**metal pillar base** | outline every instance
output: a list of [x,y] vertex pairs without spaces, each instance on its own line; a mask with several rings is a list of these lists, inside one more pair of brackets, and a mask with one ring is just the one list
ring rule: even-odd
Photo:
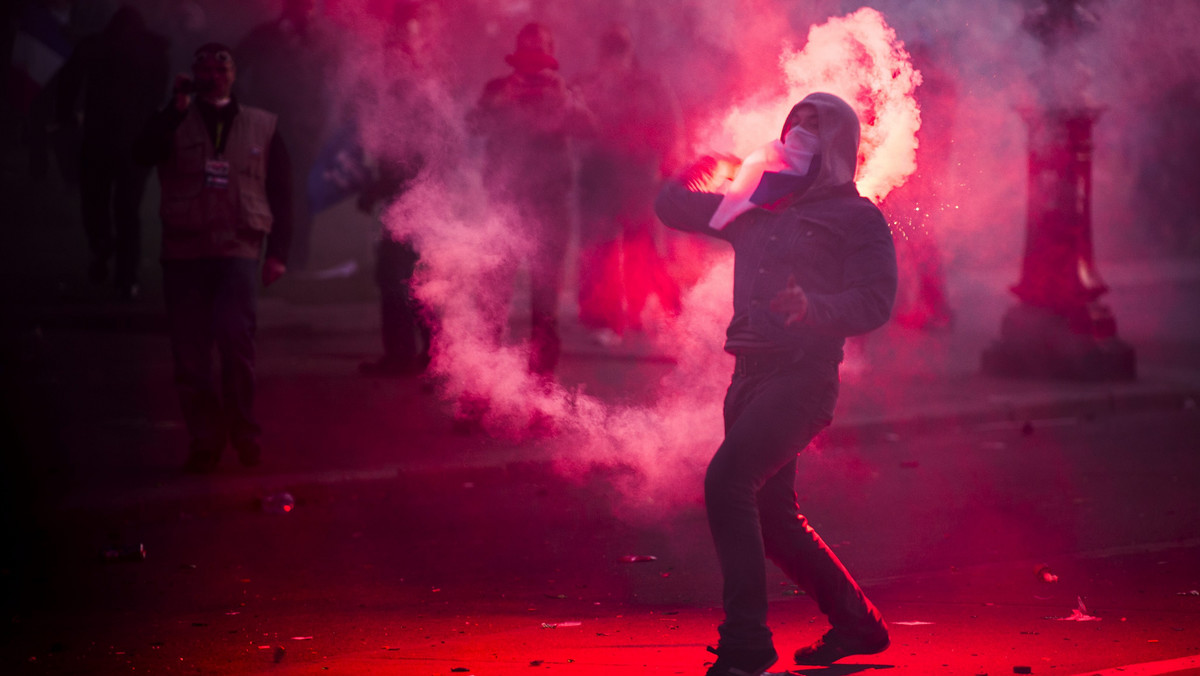
[[1091,381],[1136,379],[1136,357],[1133,347],[1115,336],[1115,326],[1108,308],[1097,303],[1081,307],[1064,314],[1022,303],[1010,309],[1004,316],[1001,329],[1001,338],[982,353],[982,369],[985,374],[1006,377],[1036,377]]

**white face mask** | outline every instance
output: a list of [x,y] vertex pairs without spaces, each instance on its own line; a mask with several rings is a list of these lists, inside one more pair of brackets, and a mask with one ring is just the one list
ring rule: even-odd
[[792,127],[787,133],[784,138],[784,145],[788,148],[794,148],[815,154],[820,148],[820,139],[818,135],[804,128],[797,125]]
[[817,135],[799,126],[793,126],[786,135],[783,143],[778,146],[782,161],[787,167],[784,172],[799,175],[806,175],[811,167],[811,162],[820,148],[820,140]]

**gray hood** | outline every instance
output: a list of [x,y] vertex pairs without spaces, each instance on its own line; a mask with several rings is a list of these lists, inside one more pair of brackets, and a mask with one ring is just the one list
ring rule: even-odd
[[833,94],[818,92],[807,96],[793,107],[792,112],[801,105],[811,105],[818,111],[820,147],[818,155],[820,162],[814,184],[806,191],[810,195],[823,192],[827,189],[853,182],[855,177],[860,136],[860,123],[857,115],[847,102]]

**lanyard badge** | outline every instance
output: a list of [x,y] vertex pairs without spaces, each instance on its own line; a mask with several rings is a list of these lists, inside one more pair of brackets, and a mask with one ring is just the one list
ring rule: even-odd
[[221,159],[210,159],[205,161],[205,180],[204,184],[206,188],[223,189],[227,189],[229,185],[230,171],[230,165],[229,161]]

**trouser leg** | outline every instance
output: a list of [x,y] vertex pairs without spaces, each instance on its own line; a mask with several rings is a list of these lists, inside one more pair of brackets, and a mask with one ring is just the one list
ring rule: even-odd
[[550,201],[532,208],[532,218],[539,232],[535,244],[535,250],[530,267],[531,301],[531,349],[529,365],[530,372],[545,376],[553,373],[561,356],[561,339],[558,329],[558,304],[564,272],[563,268],[568,240],[569,215],[564,197],[562,201]]
[[620,334],[624,329],[623,286],[620,272],[621,268],[620,245],[619,241],[593,242],[579,252],[579,282],[578,297],[580,322],[585,326],[596,329],[608,328]]
[[186,426],[192,440],[218,448],[224,445],[227,434],[222,418],[220,400],[213,368],[213,350],[215,342],[213,327],[214,295],[213,271],[210,261],[188,261],[164,261],[163,266],[164,294],[172,348],[175,384]]
[[398,363],[407,363],[419,358],[427,348],[419,342],[420,309],[412,293],[411,283],[418,257],[410,242],[385,238],[378,244],[376,278],[380,293],[381,333],[385,357]]
[[258,261],[249,259],[230,259],[218,259],[220,271],[215,290],[213,319],[215,331],[215,340],[221,366],[221,383],[223,416],[227,424],[231,439],[237,444],[256,440],[261,430],[253,414],[255,387],[255,349]]
[[107,165],[106,160],[98,151],[85,149],[81,158],[80,191],[81,216],[90,251],[94,262],[104,263],[113,255],[113,218],[112,214],[113,176]]
[[[767,626],[766,545],[763,522],[774,522],[776,515],[762,513],[762,509],[777,509],[777,502],[760,503],[760,492],[772,481],[785,481],[794,476],[796,454],[829,422],[836,399],[836,368],[830,377],[828,372],[798,373],[780,372],[764,377],[734,378],[725,401],[726,438],[709,464],[705,479],[705,500],[709,523],[724,579],[723,600],[726,618],[719,629],[721,645],[735,649],[760,649],[771,645],[771,633]],[[772,552],[776,547],[772,530]]]
[[794,487],[796,462],[794,459],[760,490],[758,498],[766,554],[780,569],[815,601],[822,613],[828,616],[831,626],[851,634],[867,633],[878,628],[882,622],[881,614],[869,600],[841,562],[799,511]]
[[293,159],[293,196],[291,201],[292,215],[292,229],[288,261],[289,267],[296,271],[306,270],[310,266],[312,249],[312,236],[315,220],[307,192],[308,170],[315,162],[315,158],[309,158],[298,153]]
[[635,328],[641,328],[641,317],[649,297],[657,291],[655,287],[654,267],[657,263],[657,254],[651,231],[646,222],[630,219],[623,221],[623,244],[622,269],[629,325]]
[[117,170],[113,198],[113,217],[115,228],[114,252],[115,258],[114,279],[119,288],[126,289],[138,282],[141,251],[141,224],[140,211],[148,174],[146,169],[130,164]]

